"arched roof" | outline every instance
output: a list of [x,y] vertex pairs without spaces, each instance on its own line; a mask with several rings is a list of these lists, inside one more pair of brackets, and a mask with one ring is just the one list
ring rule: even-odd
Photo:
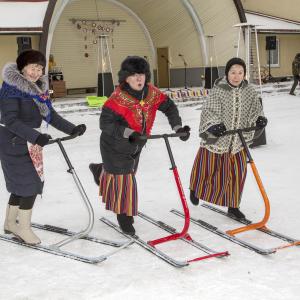
[[[41,33],[40,49],[48,54],[51,45],[52,37],[56,24],[64,8],[67,4],[72,2],[72,0],[54,0],[50,1],[40,0],[35,0],[27,1],[0,1],[0,32],[6,29],[9,32],[24,32],[24,31]],[[208,62],[208,45],[206,45],[206,38],[205,34],[210,34],[209,25],[218,21],[213,19],[214,14],[212,13],[211,19],[202,21],[205,16],[201,15],[201,7],[205,4],[204,6],[210,6],[213,10],[213,5],[205,1],[202,3],[192,0],[181,0],[182,5],[186,8],[186,18],[190,19],[194,25],[194,30],[197,35],[199,50],[201,53],[202,60],[206,65]],[[149,14],[147,17],[143,11],[145,2],[138,0],[104,0],[125,8],[137,22],[143,30],[152,51],[152,56],[155,57],[155,49],[154,42],[152,38],[153,34],[153,30],[149,29]],[[245,15],[242,4],[240,0],[227,0],[227,6],[229,10],[233,11],[234,4],[240,22],[245,22]],[[220,20],[222,28],[231,26],[224,23],[224,20]],[[225,34],[228,32],[218,32],[218,34]],[[220,41],[220,45],[224,44],[224,41]],[[16,18],[12,18],[13,15],[19,16]],[[233,43],[232,36],[230,43]],[[220,50],[224,52],[225,48]],[[232,2],[231,8],[229,3]],[[208,11],[211,13],[211,9]],[[220,18],[219,14],[217,18]],[[48,50],[46,52],[46,46]]]

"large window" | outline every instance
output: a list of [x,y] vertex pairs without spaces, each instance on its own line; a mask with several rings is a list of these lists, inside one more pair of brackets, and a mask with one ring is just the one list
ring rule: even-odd
[[270,51],[270,57],[271,67],[278,67],[280,66],[279,57],[279,41],[280,40],[276,39],[276,49],[274,50],[269,50],[266,51],[267,57],[267,63],[269,66],[269,51]]

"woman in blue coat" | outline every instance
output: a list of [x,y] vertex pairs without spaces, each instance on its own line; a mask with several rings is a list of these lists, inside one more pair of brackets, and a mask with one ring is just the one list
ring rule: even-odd
[[[37,195],[42,194],[44,182],[43,175],[43,170],[42,147],[48,144],[51,136],[45,133],[41,133],[39,129],[43,120],[57,129],[67,134],[77,134],[81,135],[85,132],[86,128],[84,124],[76,126],[58,115],[52,107],[48,94],[48,81],[47,76],[43,76],[43,70],[46,64],[45,56],[40,52],[35,50],[29,50],[21,53],[18,57],[16,63],[9,63],[5,65],[2,72],[3,84],[0,93],[0,158],[7,189],[10,194],[4,226],[5,233],[11,233],[29,244],[40,244],[40,240],[31,229],[31,221],[32,209]],[[18,223],[15,222],[18,217]]]

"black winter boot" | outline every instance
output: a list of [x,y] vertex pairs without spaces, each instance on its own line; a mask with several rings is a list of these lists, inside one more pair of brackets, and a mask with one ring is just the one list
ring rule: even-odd
[[245,215],[238,209],[240,208],[235,208],[229,207],[228,210],[228,214],[238,219],[245,219]]
[[192,204],[196,206],[199,205],[199,199],[195,197],[195,195],[194,191],[190,190],[190,200]]
[[93,175],[95,183],[98,185],[100,184],[99,178],[101,173],[103,164],[102,163],[98,164],[93,163],[89,164],[89,168]]
[[120,227],[122,231],[126,234],[133,236],[135,234],[135,230],[132,224],[133,222],[133,217],[131,216],[127,216],[127,215],[123,213],[124,214],[117,214],[117,219]]

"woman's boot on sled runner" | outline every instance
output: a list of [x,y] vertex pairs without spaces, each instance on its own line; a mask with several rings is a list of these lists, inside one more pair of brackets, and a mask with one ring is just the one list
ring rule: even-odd
[[32,209],[19,209],[18,218],[19,222],[18,227],[16,233],[16,235],[26,243],[32,245],[36,245],[41,243],[41,241],[32,230],[31,225],[31,223]]
[[245,219],[245,215],[238,209],[240,208],[236,208],[228,207],[228,214],[233,216],[238,219]]
[[121,214],[117,214],[117,219],[120,227],[123,232],[129,235],[133,235],[135,234],[135,230],[132,224],[133,224],[134,221],[133,216],[127,216],[127,215],[123,213]]
[[8,203],[6,211],[6,215],[4,225],[4,231],[6,234],[10,234],[11,233],[16,234],[17,228],[17,222],[16,224],[19,208],[19,206],[9,205]]

